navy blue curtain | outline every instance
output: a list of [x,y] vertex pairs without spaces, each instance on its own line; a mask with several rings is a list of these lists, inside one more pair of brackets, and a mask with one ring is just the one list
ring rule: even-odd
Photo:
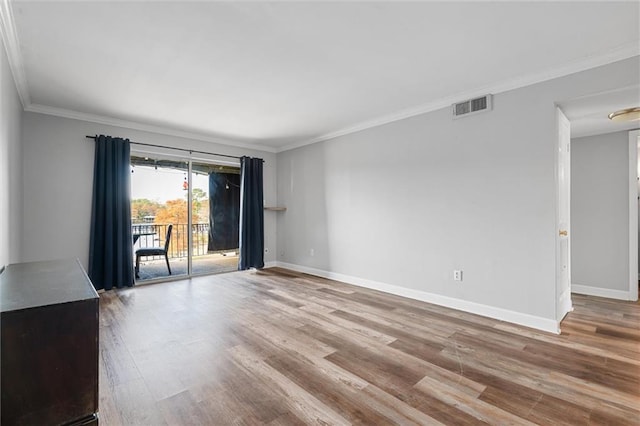
[[101,135],[96,137],[90,244],[89,263],[88,274],[96,289],[110,290],[114,287],[132,286],[134,282],[130,201],[130,140]]
[[221,173],[211,172],[209,176],[209,228],[208,251],[233,250],[239,249],[239,219],[240,197],[240,175],[229,173]]
[[263,181],[263,160],[259,158],[242,157],[240,161],[241,165],[240,204],[240,211],[239,270],[245,270],[251,268],[264,268],[264,224]]

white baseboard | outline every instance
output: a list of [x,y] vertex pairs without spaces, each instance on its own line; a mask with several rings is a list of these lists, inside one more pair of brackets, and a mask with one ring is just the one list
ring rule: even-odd
[[500,308],[426,292],[342,274],[283,262],[276,261],[274,266],[280,267],[312,275],[335,280],[362,287],[376,290],[408,298],[438,305],[471,313],[532,328],[556,334],[560,333],[559,322],[554,320],[508,310]]
[[572,293],[615,299],[628,301],[632,299],[628,291],[601,288],[575,284],[571,284],[571,289]]

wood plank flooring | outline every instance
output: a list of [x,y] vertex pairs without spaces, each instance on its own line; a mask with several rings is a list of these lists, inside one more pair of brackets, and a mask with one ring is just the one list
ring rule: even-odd
[[239,272],[102,293],[100,303],[100,421],[101,425],[232,425],[347,424],[548,425],[579,424],[640,425],[640,304],[573,295],[575,309],[562,323],[562,334],[558,336],[457,311],[273,267],[259,272]]

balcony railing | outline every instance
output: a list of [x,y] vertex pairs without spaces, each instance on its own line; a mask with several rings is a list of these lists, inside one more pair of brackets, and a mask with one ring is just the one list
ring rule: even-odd
[[[132,235],[139,236],[134,245],[134,251],[139,248],[156,247],[164,247],[168,224],[157,224],[143,223],[143,224],[132,224]],[[170,258],[186,258],[188,255],[188,224],[173,224],[168,254]],[[209,254],[208,247],[209,223],[194,223],[191,228],[193,245],[192,250],[194,256],[199,256]]]

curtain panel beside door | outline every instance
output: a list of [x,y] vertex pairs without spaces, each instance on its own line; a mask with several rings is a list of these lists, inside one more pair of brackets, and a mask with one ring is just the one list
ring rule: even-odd
[[88,274],[96,289],[110,290],[115,287],[133,286],[134,282],[130,200],[130,140],[100,135],[95,138],[95,151],[93,193]]
[[245,270],[251,268],[264,268],[264,212],[263,189],[263,160],[259,158],[250,158],[245,156],[240,159],[241,166],[240,201],[240,222],[239,261],[238,270]]

